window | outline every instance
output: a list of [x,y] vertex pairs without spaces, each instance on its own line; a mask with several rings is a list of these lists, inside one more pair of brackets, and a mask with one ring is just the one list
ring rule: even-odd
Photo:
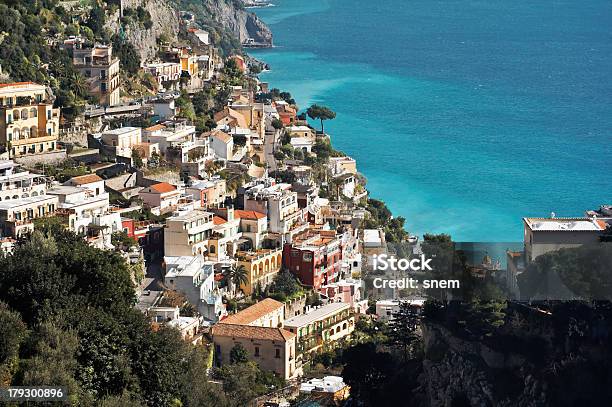
[[257,345],[255,348],[255,351],[254,355],[255,357],[259,357],[260,355],[259,348]]
[[276,348],[275,351],[275,358],[280,358],[280,349]]

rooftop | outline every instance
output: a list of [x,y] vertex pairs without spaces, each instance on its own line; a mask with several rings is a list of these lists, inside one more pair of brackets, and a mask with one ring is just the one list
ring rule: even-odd
[[285,321],[285,326],[298,327],[304,326],[323,319],[327,317],[337,313],[343,310],[350,308],[350,305],[346,303],[331,303],[322,306],[306,314],[299,315],[289,319]]
[[71,181],[77,185],[82,185],[103,181],[103,179],[97,175],[95,174],[86,174],[88,175],[84,175],[71,178],[70,182]]
[[44,195],[41,195],[33,197],[16,199],[14,200],[8,200],[0,202],[0,210],[6,210],[37,203],[41,203],[45,201],[52,200],[57,200],[56,196]]
[[275,328],[243,325],[239,325],[224,323],[216,324],[212,329],[212,336],[222,336],[236,338],[267,340],[286,342],[294,338],[295,334],[281,328]]
[[254,220],[257,219],[261,219],[266,218],[266,215],[260,212],[255,211],[251,210],[235,210],[234,213],[235,218]]
[[171,192],[176,190],[176,187],[168,183],[164,182],[156,184],[150,186],[151,190],[160,193],[166,193]]
[[135,131],[139,131],[142,129],[135,127],[131,127],[127,126],[129,127],[123,127],[111,130],[106,131],[102,134],[119,135],[120,135]]
[[571,231],[575,232],[586,231],[602,231],[606,229],[606,225],[604,221],[593,218],[524,218],[525,224],[533,231]]
[[271,298],[267,298],[235,314],[229,316],[220,322],[224,324],[230,324],[247,325],[272,312],[284,307],[284,304]]

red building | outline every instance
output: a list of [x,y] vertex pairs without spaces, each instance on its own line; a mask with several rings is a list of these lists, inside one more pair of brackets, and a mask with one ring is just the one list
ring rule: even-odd
[[285,244],[283,251],[283,267],[298,277],[302,284],[313,287],[317,290],[323,285],[329,284],[338,280],[341,266],[341,260],[342,254],[340,240],[336,235],[336,231],[329,231],[314,229],[310,229],[294,237],[292,243]]

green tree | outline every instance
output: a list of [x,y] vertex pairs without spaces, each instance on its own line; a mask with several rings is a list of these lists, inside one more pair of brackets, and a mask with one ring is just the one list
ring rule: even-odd
[[327,107],[315,104],[312,104],[307,110],[307,116],[313,120],[320,120],[321,126],[321,132],[324,133],[324,129],[323,122],[326,120],[331,120],[336,117],[336,113]]
[[418,309],[408,302],[404,301],[400,303],[398,311],[393,314],[393,318],[389,323],[387,334],[390,344],[399,348],[402,353],[404,363],[407,361],[412,351],[413,345],[420,339],[419,330],[420,319]]
[[284,126],[281,120],[277,118],[274,118],[271,123],[272,127],[277,130],[279,130],[283,128]]
[[246,349],[239,343],[235,344],[230,351],[230,363],[233,364],[237,364],[244,363],[248,362],[248,353]]

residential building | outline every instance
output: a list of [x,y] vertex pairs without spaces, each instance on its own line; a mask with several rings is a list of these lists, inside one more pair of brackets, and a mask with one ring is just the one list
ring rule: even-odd
[[179,145],[186,142],[194,142],[196,131],[195,126],[189,125],[185,120],[177,120],[173,121],[168,121],[148,127],[143,130],[143,141],[150,143],[157,143],[162,154],[166,154],[168,148],[175,145]]
[[214,120],[217,124],[217,127],[229,127],[231,128],[236,127],[245,128],[249,128],[249,125],[244,115],[228,106],[226,106],[222,111],[218,112],[214,115]]
[[295,149],[301,150],[304,154],[310,154],[315,143],[314,139],[309,138],[297,137],[293,137],[290,141],[291,146]]
[[222,297],[217,287],[214,276],[214,263],[206,260],[200,255],[190,255],[186,256],[164,256],[165,269],[164,284],[170,289],[183,293],[189,302],[196,307],[199,313],[205,318],[211,321],[215,322],[225,315],[225,307],[222,302]]
[[331,170],[332,175],[349,174],[357,174],[356,162],[353,158],[346,156],[342,157],[330,157],[329,160],[328,165]]
[[284,304],[271,298],[266,298],[243,310],[235,314],[229,315],[220,322],[225,324],[244,325],[277,328],[282,327],[284,320]]
[[53,214],[57,208],[58,204],[58,197],[51,195],[40,195],[27,198],[23,198],[15,200],[5,200],[0,203],[0,229],[3,236],[8,237],[16,237],[28,232],[33,231],[34,227],[33,222],[35,219],[45,217]]
[[304,314],[285,320],[284,326],[288,331],[297,335],[296,340],[296,351],[298,355],[296,363],[296,367],[300,368],[304,360],[303,355],[321,349],[325,344],[330,345],[336,341],[347,337],[355,330],[355,319],[351,312],[350,305],[345,303],[330,303],[314,309]]
[[273,372],[285,380],[290,380],[296,376],[295,357],[295,341],[296,335],[281,328],[277,328],[221,323],[213,326],[212,333],[216,366],[222,366],[230,363],[230,354],[232,349],[239,344],[246,350],[250,361],[257,363],[262,370]]
[[244,192],[243,205],[243,209],[264,213],[267,217],[269,221],[269,230],[274,233],[285,234],[289,233],[295,225],[302,222],[304,218],[304,211],[299,208],[297,200],[297,193],[291,190],[291,184],[281,184],[259,183],[248,189]]
[[282,266],[282,249],[260,249],[256,251],[238,251],[235,255],[238,265],[244,267],[247,272],[247,280],[246,284],[241,285],[240,289],[247,295],[251,295],[257,287],[263,290],[272,283]]
[[341,275],[342,261],[342,253],[340,241],[334,230],[309,229],[293,237],[293,242],[284,244],[283,259],[284,267],[298,277],[302,284],[313,287],[317,292],[322,286],[327,285],[339,280]]
[[102,132],[101,139],[104,144],[115,149],[115,155],[131,159],[132,155],[132,148],[142,143],[142,129],[134,127],[123,127]]
[[112,55],[112,46],[108,45],[96,45],[92,48],[84,48],[78,47],[73,49],[73,64],[78,71],[85,76],[89,87],[89,91],[99,99],[99,103],[106,106],[114,106],[120,104],[120,63],[119,59]]
[[153,112],[154,116],[158,117],[160,121],[173,120],[176,116],[178,112],[175,102],[175,98],[168,98],[166,99],[157,99],[151,102],[153,108]]
[[358,279],[344,279],[336,282],[321,286],[319,292],[321,295],[321,299],[329,303],[340,302],[349,304],[353,312],[357,314],[365,314],[368,308],[368,302],[363,293],[363,289],[364,285],[362,280]]
[[377,318],[382,321],[391,321],[394,319],[394,315],[398,312],[402,303],[408,303],[411,307],[422,308],[425,303],[425,299],[421,298],[414,298],[410,299],[390,299],[378,300],[375,305],[376,313]]
[[297,137],[313,139],[316,137],[316,131],[308,126],[304,125],[292,125],[285,128],[286,132],[288,133],[290,137]]
[[295,108],[284,101],[277,101],[273,102],[274,107],[275,106],[281,121],[285,126],[289,126],[296,122],[297,116],[297,112]]
[[186,194],[191,195],[201,208],[217,208],[224,204],[226,193],[226,181],[218,177],[214,177],[208,180],[196,182],[185,188]]
[[234,216],[240,220],[240,230],[242,233],[242,237],[249,240],[251,249],[261,249],[263,241],[267,235],[268,229],[268,221],[266,215],[260,212],[243,210],[234,210]]
[[150,186],[143,189],[139,192],[139,196],[147,207],[154,208],[159,208],[160,213],[165,213],[174,210],[178,205],[182,197],[182,192],[173,185],[165,182],[161,182]]
[[321,379],[317,378],[313,378],[300,384],[300,393],[308,394],[312,399],[317,400],[317,404],[331,406],[342,405],[343,401],[349,398],[350,394],[350,387],[344,382],[342,377],[336,376],[326,376]]
[[152,307],[146,310],[147,315],[154,324],[163,324],[178,330],[183,340],[194,343],[195,344],[202,340],[199,334],[200,323],[198,318],[192,317],[180,316],[180,311],[179,307]]
[[184,214],[168,218],[166,222],[166,227],[164,231],[164,251],[167,256],[193,256],[199,254],[206,254],[208,251],[208,241],[213,232],[214,225],[213,220],[214,214],[201,210],[195,210]]
[[56,150],[59,133],[59,127],[60,109],[53,109],[53,104],[48,96],[46,87],[32,82],[20,82],[16,83],[0,84],[0,146],[3,150],[8,152],[10,158],[42,153]]
[[[166,85],[170,82],[177,82],[180,80],[182,68],[180,63],[174,62],[157,62],[153,63],[144,64],[143,67],[144,72],[151,74],[155,78],[158,83],[158,89],[160,90],[165,89],[165,85]],[[167,87],[171,89],[171,86]]]
[[235,254],[242,235],[239,231],[239,225],[240,221],[234,217],[233,208],[218,208],[210,210],[215,214],[213,218],[213,233],[209,239],[208,246],[208,257],[220,260],[227,260]]
[[234,148],[233,137],[226,133],[222,131],[218,130],[214,130],[208,134],[209,139],[211,148],[216,156],[221,159],[228,161],[233,159],[233,150]]
[[595,218],[560,218],[552,217],[550,218],[523,218],[524,230],[525,260],[529,263],[539,256],[545,253],[563,248],[570,248],[599,243],[601,234],[606,229],[607,225],[605,221]]
[[37,196],[45,194],[47,189],[47,182],[44,176],[36,174],[32,174],[28,171],[20,170],[18,165],[10,160],[0,160],[0,202],[7,200],[12,200]]

